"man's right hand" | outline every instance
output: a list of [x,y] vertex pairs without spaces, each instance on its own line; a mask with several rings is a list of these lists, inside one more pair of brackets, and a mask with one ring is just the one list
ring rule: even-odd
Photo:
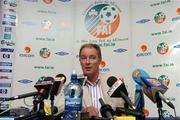
[[97,109],[95,107],[91,106],[85,108],[84,107],[83,112],[89,112],[90,117],[95,116],[95,117],[99,117],[99,113]]

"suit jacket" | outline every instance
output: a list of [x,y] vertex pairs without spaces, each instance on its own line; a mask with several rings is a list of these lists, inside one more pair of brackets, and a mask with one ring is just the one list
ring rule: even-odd
[[[108,104],[112,106],[113,107],[119,107],[121,99],[120,101],[120,98],[111,98],[107,93],[110,88],[107,84],[107,81],[110,76],[113,76],[109,74],[104,74],[100,73],[98,79],[100,79],[99,83],[100,85],[101,86],[103,99],[105,104]],[[82,86],[83,88],[83,107],[86,107],[91,105],[91,98],[90,94],[88,90],[88,87],[85,85],[86,81],[85,79]]]

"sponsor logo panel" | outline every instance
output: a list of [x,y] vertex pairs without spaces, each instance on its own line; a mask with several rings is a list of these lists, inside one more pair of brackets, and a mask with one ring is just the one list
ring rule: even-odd
[[3,3],[5,5],[9,6],[10,7],[14,7],[12,8],[17,7],[17,2],[14,0],[4,0]]
[[8,92],[8,89],[4,88],[0,88],[0,95],[5,94],[9,93]]
[[146,44],[142,44],[139,49],[143,52],[141,52],[136,54],[136,57],[143,57],[152,55],[152,52],[150,52],[148,46]]
[[165,13],[161,12],[159,12],[155,14],[154,19],[155,23],[159,24],[163,23],[166,19],[166,17]]
[[1,40],[1,45],[12,46],[14,46],[16,44],[12,41],[6,40]]
[[144,24],[150,21],[150,19],[142,19],[138,21],[135,23]]
[[3,54],[2,57],[5,58],[10,59],[11,55],[9,54]]
[[4,31],[7,32],[12,32],[12,27],[4,27]]
[[60,56],[64,56],[69,54],[69,53],[62,51],[58,52],[55,53],[55,54]]
[[116,5],[109,3],[102,2],[101,4],[96,4],[92,6],[91,7],[86,13],[85,18],[85,23],[86,29],[90,34],[96,38],[105,38],[110,36],[116,31],[119,26],[120,22],[120,10]]
[[168,52],[169,48],[168,44],[164,42],[160,43],[159,43],[157,47],[157,51],[160,55],[164,55]]
[[98,69],[102,72],[109,72],[110,71],[110,67],[109,69],[107,62],[103,60],[102,60],[100,64],[100,69]]
[[158,81],[165,85],[165,86],[169,86],[170,82],[170,80],[168,76],[166,75],[162,75],[158,77]]
[[28,84],[34,81],[27,79],[21,79],[23,80],[18,80],[19,83]]
[[11,83],[0,83],[0,88],[3,87],[11,87]]
[[0,62],[0,66],[12,66],[12,62]]
[[14,52],[14,49],[8,48],[2,48],[1,47],[0,52]]
[[176,87],[179,88],[180,87],[180,83],[176,83]]
[[112,51],[115,51],[113,52],[119,53],[126,52],[128,50],[123,48],[119,48]]
[[45,59],[49,58],[51,54],[50,50],[47,48],[41,48],[39,52],[40,56]]
[[12,73],[12,69],[0,69],[0,73]]
[[16,22],[8,21],[2,21],[2,25],[3,25],[16,26]]
[[180,48],[180,44],[176,45],[175,44],[174,48]]
[[23,53],[19,53],[20,58],[21,57],[30,58],[34,58],[35,56],[35,55],[31,53],[32,49],[31,47],[27,46],[25,48],[24,46]]

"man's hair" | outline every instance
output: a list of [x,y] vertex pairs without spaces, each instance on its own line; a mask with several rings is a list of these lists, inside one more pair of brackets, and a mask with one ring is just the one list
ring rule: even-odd
[[102,59],[101,51],[100,47],[96,44],[88,43],[83,45],[82,45],[79,52],[79,58],[81,54],[81,53],[84,48],[95,48],[97,52],[98,57],[101,59]]

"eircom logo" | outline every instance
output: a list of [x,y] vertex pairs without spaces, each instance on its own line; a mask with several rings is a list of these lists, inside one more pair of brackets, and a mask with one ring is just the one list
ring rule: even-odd
[[119,16],[120,10],[115,5],[109,4],[105,3],[107,4],[98,4],[91,7],[87,12],[85,18],[85,25],[88,32],[93,36],[97,38],[104,38],[108,37],[114,33],[117,29],[119,25],[120,21],[120,14]]

